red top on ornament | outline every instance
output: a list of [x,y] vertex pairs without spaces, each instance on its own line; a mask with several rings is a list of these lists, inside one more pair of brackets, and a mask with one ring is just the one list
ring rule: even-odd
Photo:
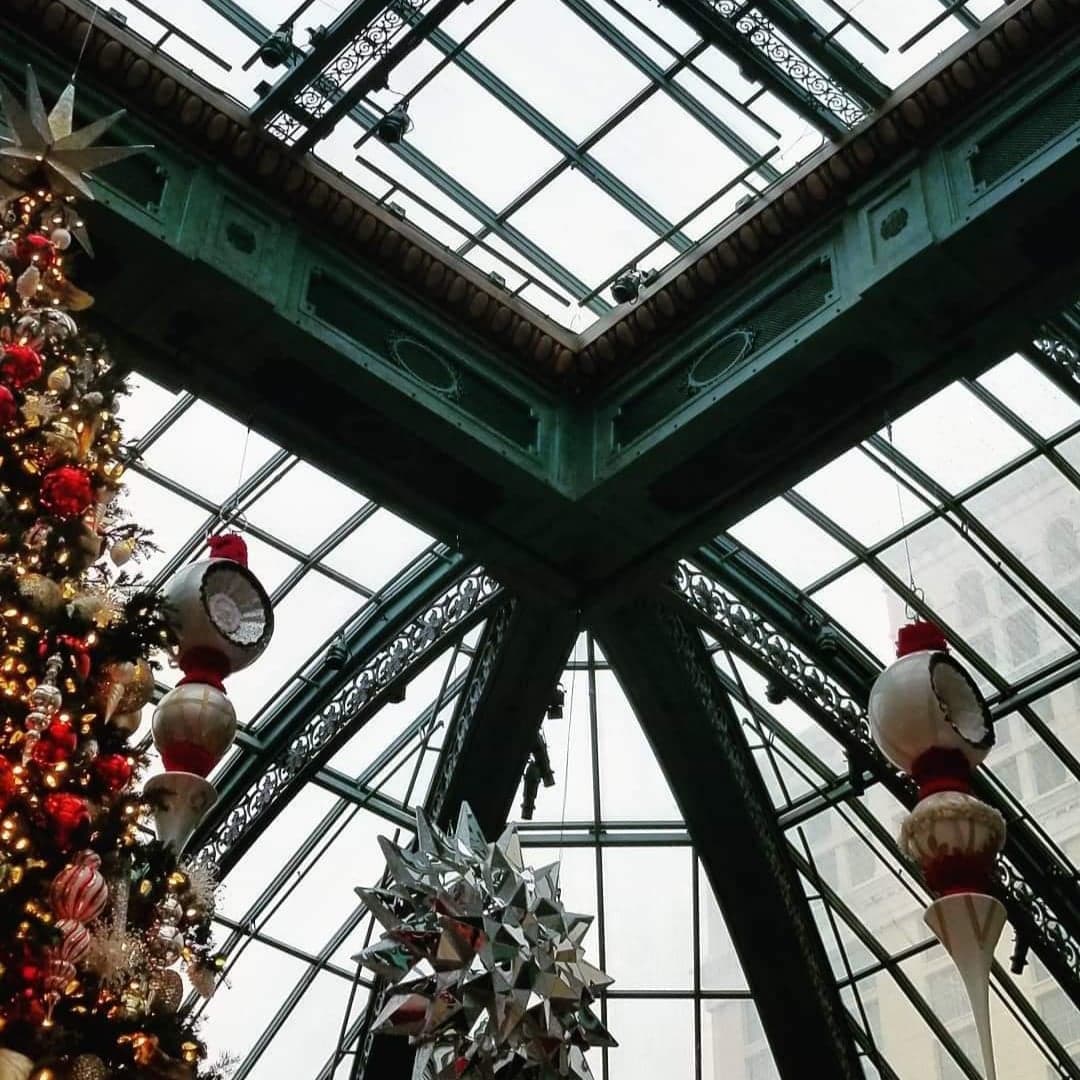
[[896,648],[897,658],[921,651],[947,651],[948,645],[942,630],[934,623],[927,621],[916,621],[899,627]]
[[243,538],[237,533],[216,534],[208,538],[208,544],[211,558],[223,558],[233,560],[246,568],[248,565],[248,553],[247,546]]

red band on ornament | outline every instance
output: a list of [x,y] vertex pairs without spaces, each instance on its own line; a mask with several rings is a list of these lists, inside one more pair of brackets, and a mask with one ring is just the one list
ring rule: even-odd
[[934,623],[927,621],[916,621],[899,628],[897,639],[896,652],[897,657],[902,657],[914,652],[925,651],[943,651],[947,649],[947,642],[942,631]]
[[951,854],[923,863],[924,876],[928,887],[935,895],[942,896],[960,893],[979,893],[986,894],[992,892],[993,872],[996,856],[994,851],[975,854]]
[[236,562],[245,567],[248,567],[248,553],[246,543],[240,535],[235,533],[213,535],[207,540],[211,558],[226,558]]
[[916,758],[911,767],[911,773],[918,786],[920,800],[937,793],[947,791],[956,791],[971,795],[971,767],[963,753],[958,750],[939,747],[932,747]]
[[225,692],[223,680],[232,670],[228,658],[218,650],[205,646],[198,646],[182,652],[179,657],[179,665],[184,672],[184,677],[177,684],[200,683],[209,684],[221,692]]
[[217,758],[200,745],[186,741],[177,741],[161,749],[161,757],[167,771],[176,771],[192,773],[205,778],[217,763]]

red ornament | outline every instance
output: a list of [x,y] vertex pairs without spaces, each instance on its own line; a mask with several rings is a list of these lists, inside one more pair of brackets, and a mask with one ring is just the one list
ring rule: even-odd
[[128,761],[123,755],[114,753],[98,756],[93,763],[93,770],[100,783],[112,794],[117,794],[127,786],[132,774],[132,768]]
[[100,914],[108,901],[108,887],[100,871],[100,858],[95,852],[87,850],[82,852],[55,877],[50,890],[50,902],[54,912],[61,920],[90,921]]
[[55,469],[46,474],[41,483],[41,502],[46,509],[57,517],[66,518],[73,518],[82,514],[93,502],[93,490],[90,475],[82,467],[66,465]]
[[0,362],[0,375],[15,388],[19,389],[39,378],[42,372],[42,361],[38,352],[28,345],[8,344],[3,348],[3,358]]
[[17,788],[17,781],[11,763],[6,757],[0,756],[0,806],[4,805],[14,794]]
[[40,269],[47,269],[55,264],[57,257],[56,247],[48,237],[39,233],[31,233],[18,240],[16,248],[16,257],[23,262],[34,262]]
[[84,958],[91,948],[92,940],[90,932],[85,925],[76,920],[68,919],[61,919],[56,924],[56,928],[62,933],[62,942],[54,949],[52,954],[71,963],[77,963]]
[[18,414],[18,408],[13,394],[10,388],[0,383],[0,425],[5,426],[10,425],[16,418]]
[[18,972],[20,980],[28,986],[34,986],[40,982],[43,976],[43,968],[32,960],[26,960],[19,965]]
[[[64,849],[71,845],[74,833],[84,825],[89,823],[90,817],[85,800],[78,796],[63,792],[56,792],[45,797],[44,808],[54,831],[58,845]],[[57,913],[63,917],[77,917],[58,910]]]
[[211,558],[225,558],[236,562],[245,567],[248,567],[248,552],[246,543],[238,533],[216,534],[208,538],[208,545]]
[[57,718],[51,722],[32,752],[33,760],[40,765],[51,765],[68,759],[75,750],[77,743],[77,735],[69,724]]

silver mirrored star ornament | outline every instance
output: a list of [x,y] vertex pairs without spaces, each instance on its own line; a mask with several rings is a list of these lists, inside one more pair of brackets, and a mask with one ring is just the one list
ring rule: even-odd
[[[86,177],[95,170],[151,148],[147,146],[93,146],[125,113],[121,110],[96,120],[78,129],[74,127],[74,82],[67,84],[50,112],[46,110],[34,71],[28,66],[26,76],[26,104],[25,108],[0,80],[0,101],[9,130],[8,136],[0,136],[0,208],[23,195],[41,176],[55,195],[94,199]],[[73,209],[62,204],[67,226],[86,248],[88,241]]]
[[377,1032],[407,1036],[418,1047],[412,1080],[593,1080],[584,1054],[590,1047],[618,1045],[589,1006],[598,992],[614,980],[584,959],[583,941],[593,917],[566,911],[559,898],[559,863],[533,869],[525,866],[516,830],[510,825],[497,842],[488,844],[468,804],[464,804],[453,834],[442,833],[417,810],[416,843],[408,850],[379,837],[390,880],[386,887],[355,889],[384,930],[379,940],[354,958],[391,985],[374,1025]]

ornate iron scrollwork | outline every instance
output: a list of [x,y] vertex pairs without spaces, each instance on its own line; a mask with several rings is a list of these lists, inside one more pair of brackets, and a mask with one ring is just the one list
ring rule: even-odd
[[243,795],[200,852],[198,858],[219,861],[292,786],[315,765],[328,746],[350,727],[361,713],[379,703],[389,685],[403,677],[433,649],[442,644],[469,616],[474,616],[500,593],[500,585],[479,568],[449,589],[350,677],[318,714],[310,718],[258,780]]
[[[854,749],[879,777],[889,776],[891,788],[900,792],[906,787],[914,801],[914,788],[909,778],[901,777],[872,742],[866,708],[757,612],[708,575],[685,560],[679,563],[672,585],[677,594],[708,618],[718,636],[731,643],[732,648],[763,666],[797,698],[802,698],[831,717],[837,729],[847,734],[844,740],[849,753]],[[1031,886],[1008,856],[1000,857],[997,872],[1011,920],[1017,925],[1023,925],[1044,961],[1048,952],[1060,959],[1056,972],[1063,983],[1063,972],[1071,979],[1073,1000],[1080,999],[1080,942]]]
[[732,0],[710,0],[712,7],[774,65],[805,90],[826,109],[851,129],[866,117],[866,111],[862,103],[841,85],[816,67],[783,38],[775,25],[759,11]]
[[444,808],[445,800],[465,743],[473,725],[474,717],[489,684],[494,667],[503,645],[514,608],[514,601],[508,598],[492,616],[479,651],[474,658],[467,685],[463,693],[451,726],[445,738],[436,774],[432,782],[427,802],[428,815],[438,821]]

